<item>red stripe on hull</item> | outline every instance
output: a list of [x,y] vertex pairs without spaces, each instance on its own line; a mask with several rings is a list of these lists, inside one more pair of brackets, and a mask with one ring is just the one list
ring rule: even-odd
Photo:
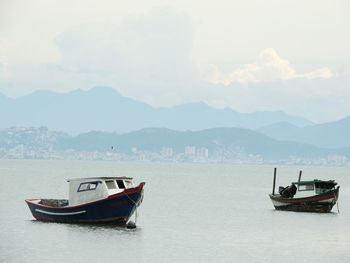
[[338,188],[331,192],[323,194],[313,196],[309,197],[301,198],[286,198],[270,195],[270,198],[275,201],[283,203],[288,203],[292,204],[299,203],[320,202],[330,199],[334,199],[335,202],[338,198],[339,193]]
[[338,188],[330,191],[326,193],[309,197],[299,198],[285,198],[277,196],[269,195],[271,200],[272,200],[274,205],[275,209],[280,210],[288,211],[303,212],[313,212],[324,213],[331,212],[332,208],[336,203],[338,199],[339,191],[339,186]]
[[94,220],[73,220],[69,222],[67,221],[57,220],[47,217],[36,214],[33,214],[33,217],[37,220],[43,222],[53,222],[57,223],[76,224],[101,224],[122,224],[120,225],[126,224],[126,223],[128,220],[128,218],[124,217],[120,217],[104,219]]

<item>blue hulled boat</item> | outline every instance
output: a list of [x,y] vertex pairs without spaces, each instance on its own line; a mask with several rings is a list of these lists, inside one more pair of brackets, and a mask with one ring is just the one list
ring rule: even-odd
[[94,178],[87,178],[69,179],[69,199],[29,199],[25,200],[29,207],[34,218],[40,221],[70,223],[113,223],[126,224],[137,208],[141,203],[143,199],[144,187],[144,181],[137,186],[135,186],[131,177],[96,177]]

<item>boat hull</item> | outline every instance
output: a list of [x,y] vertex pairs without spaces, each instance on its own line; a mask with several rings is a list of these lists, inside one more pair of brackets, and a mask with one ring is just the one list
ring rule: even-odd
[[39,203],[41,199],[29,199],[25,200],[29,207],[34,218],[39,221],[69,223],[89,223],[93,224],[98,223],[110,223],[125,224],[129,219],[137,208],[141,203],[143,198],[143,191],[144,183],[140,183],[140,185],[134,188],[125,189],[123,192],[109,196],[107,198],[80,205],[73,206],[55,207],[43,205]]
[[277,195],[269,195],[276,210],[290,211],[301,212],[311,212],[326,213],[331,212],[332,208],[336,203],[338,199],[339,191],[339,186],[336,189],[328,191],[329,192],[325,193],[308,197],[300,198],[284,198]]

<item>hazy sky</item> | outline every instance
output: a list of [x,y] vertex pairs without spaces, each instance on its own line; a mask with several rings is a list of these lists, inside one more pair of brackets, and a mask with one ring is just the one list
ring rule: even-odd
[[346,0],[286,0],[198,1],[182,0],[127,1],[105,0],[94,1],[82,0],[59,1],[45,0],[0,0],[0,93],[14,97],[27,94],[37,89],[47,89],[59,92],[66,92],[77,88],[84,89],[102,85],[112,86],[123,94],[157,106],[168,106],[181,103],[202,100],[216,107],[231,107],[236,110],[246,112],[261,110],[282,110],[291,114],[303,116],[317,122],[333,120],[350,115],[350,15],[350,1]]

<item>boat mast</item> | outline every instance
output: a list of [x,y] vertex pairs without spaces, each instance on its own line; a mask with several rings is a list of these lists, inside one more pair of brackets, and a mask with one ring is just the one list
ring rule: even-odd
[[272,195],[275,195],[275,188],[276,178],[277,168],[274,168],[274,173],[273,184]]
[[302,170],[300,170],[298,180],[298,187],[301,180]]

